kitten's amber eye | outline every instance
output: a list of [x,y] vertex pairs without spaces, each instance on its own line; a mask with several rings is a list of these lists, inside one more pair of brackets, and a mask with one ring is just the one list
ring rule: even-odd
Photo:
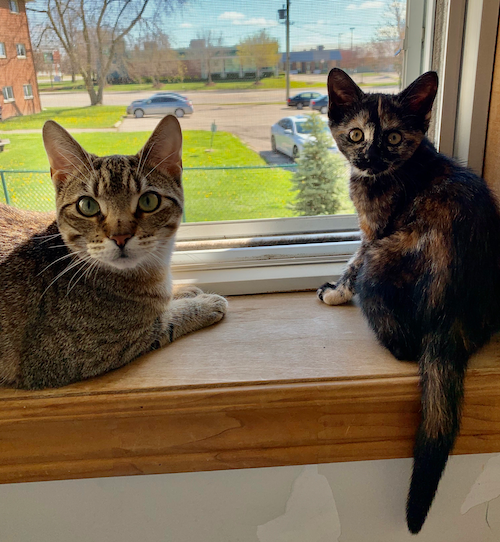
[[401,142],[402,138],[401,134],[398,132],[392,132],[388,134],[387,139],[388,143],[391,145],[397,145]]
[[160,203],[160,199],[159,195],[153,192],[148,192],[144,194],[139,198],[138,206],[141,211],[146,212],[153,212],[159,207]]
[[80,213],[81,214],[86,217],[91,217],[97,215],[100,211],[100,207],[97,201],[90,197],[86,196],[79,199],[77,203],[77,208]]
[[364,139],[364,135],[362,131],[362,130],[355,128],[349,132],[349,137],[351,141],[356,143],[361,141]]

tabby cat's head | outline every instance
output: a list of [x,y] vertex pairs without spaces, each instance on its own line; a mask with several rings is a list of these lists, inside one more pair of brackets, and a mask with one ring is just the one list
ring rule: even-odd
[[411,157],[420,144],[429,126],[432,105],[437,91],[438,80],[436,72],[428,72],[422,75],[403,91],[396,95],[364,93],[348,75],[340,69],[335,68],[330,71],[328,78],[329,108],[328,114],[331,130],[339,148],[353,166],[354,173],[360,176],[371,176],[387,172],[392,173]]
[[175,116],[167,116],[162,120],[140,152],[132,156],[121,155],[98,157],[85,151],[63,127],[50,120],[44,125],[43,138],[50,165],[52,179],[55,186],[58,226],[65,243],[78,257],[96,265],[118,270],[126,270],[162,266],[171,252],[175,233],[181,220],[183,204],[182,175],[182,136],[180,126]]

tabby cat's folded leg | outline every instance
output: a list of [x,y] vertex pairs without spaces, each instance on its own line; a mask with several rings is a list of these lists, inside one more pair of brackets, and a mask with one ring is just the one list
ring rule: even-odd
[[218,295],[201,293],[194,297],[174,298],[170,303],[168,309],[163,315],[161,324],[162,330],[159,340],[161,347],[172,342],[181,336],[211,325],[221,320],[226,313],[228,304],[225,298]]
[[322,285],[317,291],[317,295],[320,300],[329,305],[338,305],[350,301],[355,294],[355,284],[359,270],[363,261],[364,248],[360,247],[348,263],[347,267],[337,283],[332,283],[328,282]]
[[178,299],[194,297],[200,294],[203,294],[203,291],[199,288],[193,285],[173,285],[173,299]]

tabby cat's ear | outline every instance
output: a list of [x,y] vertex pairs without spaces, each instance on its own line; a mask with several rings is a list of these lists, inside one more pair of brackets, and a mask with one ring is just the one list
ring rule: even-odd
[[398,95],[398,99],[402,105],[412,113],[424,118],[427,123],[430,119],[431,110],[438,88],[438,78],[437,73],[433,71],[429,71],[419,77]]
[[329,111],[328,115],[331,120],[335,121],[339,121],[342,117],[344,113],[344,108],[351,106],[362,99],[364,93],[348,75],[343,71],[337,68],[333,68],[329,73],[327,83],[329,99]]
[[139,158],[143,157],[147,165],[159,172],[173,177],[179,181],[182,173],[182,134],[179,122],[175,116],[169,115],[162,119],[145,145],[138,154]]
[[54,121],[50,120],[44,124],[42,132],[45,149],[49,160],[51,177],[56,188],[62,184],[70,173],[76,170],[81,171],[88,171],[91,169],[90,156],[72,136],[60,125]]

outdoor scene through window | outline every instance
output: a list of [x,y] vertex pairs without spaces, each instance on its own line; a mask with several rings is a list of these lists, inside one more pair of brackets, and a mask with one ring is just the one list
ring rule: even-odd
[[[347,191],[348,168],[327,128],[327,73],[334,67],[345,69],[366,92],[399,92],[401,83],[406,0],[294,0],[287,5],[286,1],[190,0],[109,1],[39,0],[17,3],[16,25],[2,30],[0,72],[20,56],[26,56],[22,70],[33,69],[33,75],[10,69],[11,82],[0,74],[1,104],[0,138],[11,142],[0,155],[0,200],[19,207],[43,211],[55,209],[53,190],[40,131],[47,118],[60,122],[88,151],[98,154],[136,154],[164,114],[177,115],[184,135],[183,155],[186,222],[197,222],[354,213]],[[12,1],[3,9],[13,18]],[[13,94],[24,99],[11,104]],[[309,183],[311,190],[300,190]]]

